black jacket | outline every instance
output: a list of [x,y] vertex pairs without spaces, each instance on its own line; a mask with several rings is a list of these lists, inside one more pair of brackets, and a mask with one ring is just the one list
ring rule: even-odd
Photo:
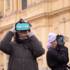
[[48,66],[53,70],[67,70],[67,67],[66,67],[69,60],[68,55],[68,49],[65,47],[63,47],[59,49],[50,47],[48,50],[46,57]]
[[37,39],[35,36],[33,36],[24,41],[24,43],[19,44],[15,42],[12,42],[11,40],[14,34],[12,32],[8,32],[2,41],[1,40],[0,46],[0,50],[1,50],[7,54],[10,55],[8,66],[8,70],[38,70],[38,65],[36,59],[38,57],[42,55],[43,53],[44,55],[44,49],[43,49],[41,44]]

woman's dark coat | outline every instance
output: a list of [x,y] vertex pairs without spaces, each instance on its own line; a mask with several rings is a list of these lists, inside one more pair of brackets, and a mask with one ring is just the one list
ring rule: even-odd
[[69,60],[68,55],[68,48],[64,47],[59,48],[61,49],[52,48],[51,46],[48,50],[46,57],[48,66],[53,70],[67,70],[67,64]]

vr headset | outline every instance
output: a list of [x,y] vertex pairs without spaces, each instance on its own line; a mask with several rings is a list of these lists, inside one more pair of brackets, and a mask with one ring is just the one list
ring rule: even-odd
[[26,22],[22,22],[24,23],[16,23],[15,28],[16,31],[26,31],[30,30],[31,26],[32,25]]
[[61,46],[64,46],[65,42],[64,41],[64,36],[62,35],[57,35],[56,41],[57,39],[57,44]]

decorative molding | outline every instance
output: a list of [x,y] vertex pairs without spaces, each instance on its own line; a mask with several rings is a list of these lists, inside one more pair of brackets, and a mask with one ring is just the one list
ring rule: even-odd
[[69,19],[65,17],[64,16],[60,22],[61,23],[65,24],[70,21],[70,17]]
[[31,20],[43,17],[48,17],[57,16],[61,14],[66,12],[70,12],[70,6],[68,7],[63,8],[50,12],[44,12],[34,16],[32,16],[28,18],[25,19]]
[[14,24],[8,24],[10,25],[5,25],[1,27],[0,28],[0,32],[8,30],[13,27],[11,26]]

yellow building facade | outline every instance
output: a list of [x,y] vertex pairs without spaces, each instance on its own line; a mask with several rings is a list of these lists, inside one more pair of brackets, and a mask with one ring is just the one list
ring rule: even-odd
[[[10,29],[11,29],[12,25],[21,18],[22,18],[28,21],[32,24],[33,28],[32,26],[33,31],[35,34],[39,39],[42,43],[44,48],[45,48],[46,52],[47,50],[47,46],[46,48],[47,43],[47,39],[49,31],[50,32],[54,32],[59,34],[63,34],[68,37],[68,42],[67,40],[66,45],[68,48],[70,50],[70,34],[69,30],[70,26],[70,0],[0,0],[0,17],[1,15],[0,20],[0,35],[1,39],[3,38],[3,34]],[[6,54],[3,54],[1,51],[0,60],[1,61],[3,62],[0,62],[1,65],[4,66],[5,70],[6,70],[7,58],[6,56],[2,56]],[[46,62],[46,58],[44,54],[43,56],[38,59],[39,65],[40,66],[45,67],[47,66]],[[69,54],[70,52],[69,50]],[[69,56],[70,58],[70,55]]]

